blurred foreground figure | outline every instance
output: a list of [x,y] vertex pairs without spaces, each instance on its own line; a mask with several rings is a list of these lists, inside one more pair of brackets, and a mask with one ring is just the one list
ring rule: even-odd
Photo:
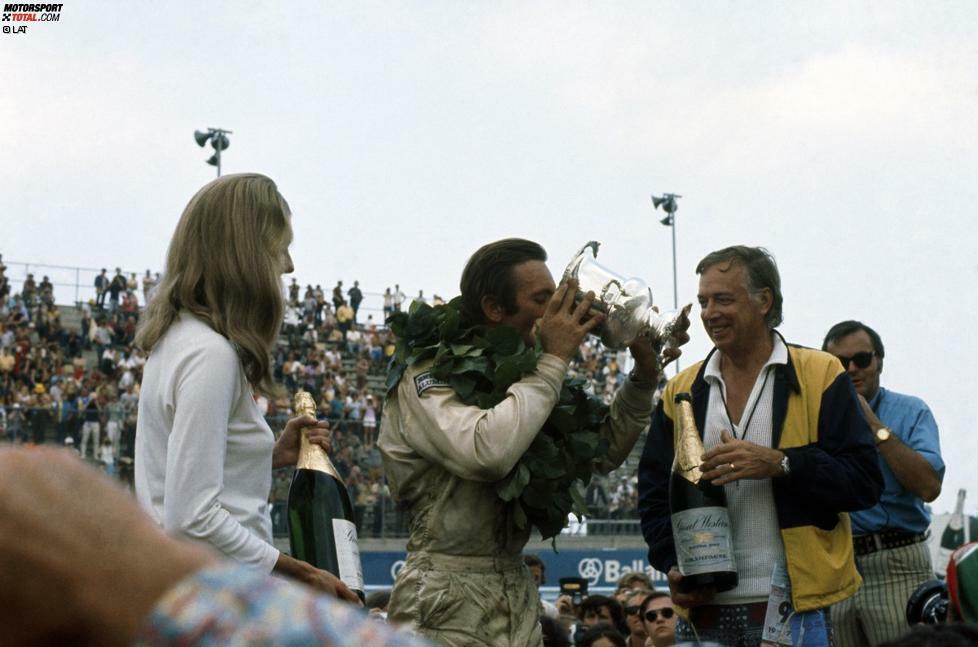
[[831,608],[834,637],[838,647],[875,646],[903,635],[907,630],[905,612],[908,600],[917,587],[935,576],[926,540],[932,516],[927,505],[940,494],[945,468],[940,452],[938,428],[930,409],[921,399],[885,389],[879,384],[885,352],[883,342],[875,330],[858,321],[843,321],[833,326],[826,335],[822,349],[836,356],[853,382],[861,409],[874,435],[885,486],[879,503],[869,509],[850,513],[857,567],[865,582],[857,593]]
[[0,450],[0,646],[59,645],[110,647],[128,645],[166,646],[171,645],[379,645],[421,647],[426,643],[395,634],[357,608],[290,581],[266,575],[222,559],[202,547],[166,536],[125,491],[67,451],[44,448]]

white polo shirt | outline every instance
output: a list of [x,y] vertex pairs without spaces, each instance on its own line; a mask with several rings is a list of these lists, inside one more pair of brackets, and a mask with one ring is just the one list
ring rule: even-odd
[[[742,479],[724,486],[730,515],[735,560],[738,571],[738,586],[730,591],[717,594],[714,599],[715,604],[743,604],[766,601],[770,593],[770,582],[775,563],[784,561],[784,551],[776,515],[771,478],[758,480]],[[735,436],[765,447],[772,447],[772,428],[775,365],[788,363],[788,349],[779,335],[772,335],[773,348],[770,356],[758,375],[738,424],[733,424],[728,415],[726,405],[726,387],[720,371],[721,352],[717,351],[710,358],[704,370],[704,378],[710,386],[710,392],[704,431],[704,445],[708,450],[721,444],[721,430],[728,430]]]

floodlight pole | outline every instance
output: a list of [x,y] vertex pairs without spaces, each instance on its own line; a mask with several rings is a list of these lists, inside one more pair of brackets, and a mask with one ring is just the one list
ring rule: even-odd
[[232,134],[232,131],[217,128],[212,130],[212,145],[217,142],[216,151],[216,159],[217,177],[221,178],[221,154],[224,147],[224,142],[227,141],[226,134]]
[[[655,210],[660,207],[667,213],[666,217],[660,220],[660,223],[671,228],[672,240],[672,250],[674,310],[678,310],[678,285],[676,231],[676,213],[678,206],[675,199],[683,197],[681,195],[670,193],[665,193],[660,197],[652,195],[652,200]],[[680,367],[678,358],[675,362],[676,373],[678,374]]]
[[677,261],[676,238],[676,220],[674,212],[671,216],[671,225],[670,225],[672,237],[672,251],[673,273],[674,301],[674,310],[678,309],[678,295],[677,272]]
[[220,128],[208,128],[206,134],[202,131],[195,131],[194,135],[197,143],[200,147],[204,147],[209,140],[216,153],[209,159],[205,163],[215,165],[218,179],[221,177],[221,156],[223,149],[229,145],[229,141],[226,135],[233,134],[231,131]]

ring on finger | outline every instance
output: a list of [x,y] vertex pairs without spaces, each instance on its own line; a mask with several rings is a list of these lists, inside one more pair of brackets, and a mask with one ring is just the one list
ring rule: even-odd
[[735,471],[735,465],[732,463],[729,464],[730,472]]

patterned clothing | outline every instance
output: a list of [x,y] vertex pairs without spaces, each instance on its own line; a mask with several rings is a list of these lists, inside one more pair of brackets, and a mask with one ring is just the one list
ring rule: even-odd
[[[727,647],[758,647],[761,643],[767,606],[766,602],[739,605],[712,605],[700,607],[691,610],[689,619],[678,617],[676,629],[676,642],[695,644],[700,642],[718,644]],[[829,628],[826,615],[821,609],[791,615],[784,631],[791,633],[778,641],[808,647],[829,647]]]
[[198,647],[247,647],[260,645],[317,646],[326,647],[344,645],[383,645],[391,647],[423,647],[429,643],[401,634],[396,634],[378,620],[368,618],[363,611],[351,605],[320,595],[305,587],[229,562],[201,570],[185,579],[167,593],[154,608],[134,642],[135,647],[190,645]]
[[[878,504],[868,509],[852,513],[852,526],[857,548],[856,564],[864,580],[863,588],[852,598],[834,606],[831,611],[838,645],[842,647],[873,645],[896,639],[906,632],[905,610],[908,598],[919,585],[933,577],[933,570],[926,542],[916,536],[926,532],[931,522],[931,513],[921,498],[909,492],[902,486],[885,460],[880,456],[879,461],[885,487]],[[900,441],[923,457],[943,481],[945,466],[941,457],[937,424],[928,406],[918,398],[879,388],[869,404],[878,417]],[[917,543],[910,545],[899,545],[860,555],[860,546],[873,545],[874,535],[879,534],[881,539],[901,533]]]
[[911,545],[881,550],[856,557],[857,566],[864,579],[863,585],[854,596],[832,606],[831,611],[835,642],[839,647],[864,647],[894,640],[905,634],[908,629],[905,615],[908,599],[919,584],[933,578],[930,554],[926,542],[919,542]]

